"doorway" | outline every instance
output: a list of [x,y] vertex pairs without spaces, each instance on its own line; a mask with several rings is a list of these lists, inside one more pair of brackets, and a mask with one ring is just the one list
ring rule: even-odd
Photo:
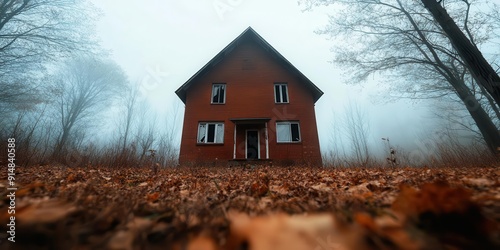
[[260,158],[260,148],[259,135],[259,131],[257,130],[246,130],[246,159],[250,159],[251,160]]

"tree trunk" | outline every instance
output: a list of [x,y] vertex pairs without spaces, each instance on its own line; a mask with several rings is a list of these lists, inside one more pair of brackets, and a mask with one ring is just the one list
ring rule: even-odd
[[500,147],[500,134],[497,128],[488,114],[483,108],[477,99],[463,81],[457,80],[456,79],[452,82],[452,85],[455,89],[460,99],[462,100],[471,116],[475,122],[479,130],[482,135],[484,140],[490,151],[494,154],[498,154]]
[[495,102],[491,96],[485,89],[485,88],[480,85],[479,86],[480,90],[482,94],[487,100],[490,106],[493,110],[495,113],[497,119],[500,120],[500,111],[497,104]]
[[60,138],[56,145],[55,149],[53,153],[53,157],[57,159],[63,156],[66,152],[63,152],[63,149],[65,149],[65,145],[67,141],[69,134],[69,129],[64,129]]
[[482,54],[471,42],[460,29],[446,11],[436,0],[420,0],[433,16],[447,35],[451,43],[465,63],[476,81],[486,89],[492,96],[496,103],[500,105],[500,77],[486,60]]

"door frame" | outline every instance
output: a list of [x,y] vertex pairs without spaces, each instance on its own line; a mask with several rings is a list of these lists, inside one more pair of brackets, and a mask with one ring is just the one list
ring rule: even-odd
[[255,159],[261,159],[260,154],[260,131],[257,129],[246,129],[245,132],[245,159],[249,159],[248,156],[248,132],[257,132],[257,158]]

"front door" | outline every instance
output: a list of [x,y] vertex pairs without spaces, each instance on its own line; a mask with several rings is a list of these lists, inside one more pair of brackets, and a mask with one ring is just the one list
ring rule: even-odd
[[259,134],[258,130],[247,130],[246,133],[246,158],[249,159],[258,159],[260,158],[259,141]]

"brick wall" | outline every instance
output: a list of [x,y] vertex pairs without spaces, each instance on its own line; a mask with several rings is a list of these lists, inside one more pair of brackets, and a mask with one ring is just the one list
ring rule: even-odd
[[[179,162],[183,164],[193,163],[195,164],[219,161],[226,161],[233,158],[234,136],[234,123],[228,119],[232,118],[272,118],[268,123],[269,141],[269,157],[276,162],[289,162],[321,164],[321,158],[317,131],[313,97],[304,85],[280,63],[257,44],[251,41],[245,41],[240,44],[210,71],[191,85],[186,96],[186,103]],[[199,121],[219,121],[225,123],[224,140],[223,145],[203,145],[197,144],[197,133]],[[302,142],[297,143],[276,143],[276,121],[283,120],[299,121]],[[274,82],[288,82],[289,104],[276,104],[274,100]],[[212,83],[226,83],[226,104],[211,104]],[[237,148],[237,158],[244,158],[244,129],[243,125],[238,125]],[[265,142],[263,125],[259,126],[260,131],[261,158],[265,158]]]

